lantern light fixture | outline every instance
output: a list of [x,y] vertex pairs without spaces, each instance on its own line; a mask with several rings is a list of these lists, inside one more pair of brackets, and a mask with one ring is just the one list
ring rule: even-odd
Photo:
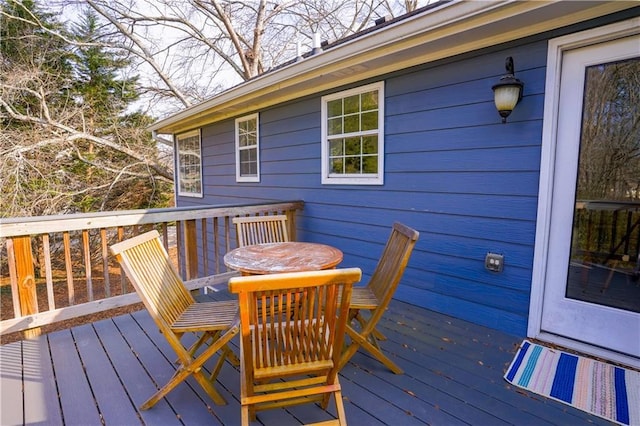
[[524,83],[514,76],[514,65],[512,57],[507,57],[505,63],[507,74],[500,78],[499,82],[492,86],[492,90],[494,91],[494,99],[496,107],[502,119],[502,123],[506,123],[506,119],[510,114],[517,104],[522,98]]

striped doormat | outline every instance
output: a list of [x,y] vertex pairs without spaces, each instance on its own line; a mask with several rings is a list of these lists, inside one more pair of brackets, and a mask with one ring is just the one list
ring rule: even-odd
[[508,370],[504,377],[510,383],[538,394],[555,399],[579,409],[623,425],[640,426],[640,372],[623,368],[602,362],[546,347],[524,340]]

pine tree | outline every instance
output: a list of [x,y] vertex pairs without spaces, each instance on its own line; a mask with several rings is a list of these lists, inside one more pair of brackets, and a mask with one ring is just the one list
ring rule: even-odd
[[[80,23],[74,27],[73,34],[79,45],[75,52],[74,58],[75,64],[75,82],[73,88],[74,93],[78,95],[77,102],[82,103],[89,118],[99,128],[104,128],[108,123],[109,118],[120,116],[131,103],[138,99],[138,94],[136,90],[137,77],[126,78],[122,77],[131,63],[118,52],[105,48],[101,41],[107,36],[101,30],[97,15],[88,8],[81,17]],[[108,128],[101,131],[109,132]]]

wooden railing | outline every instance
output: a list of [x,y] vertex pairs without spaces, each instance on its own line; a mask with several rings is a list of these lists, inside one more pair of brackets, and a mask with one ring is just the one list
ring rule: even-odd
[[0,288],[3,305],[11,299],[13,310],[3,309],[0,324],[0,334],[29,330],[53,323],[136,303],[140,301],[115,260],[108,252],[109,245],[151,229],[156,229],[161,233],[164,244],[189,288],[194,290],[202,287],[225,283],[233,273],[225,268],[222,259],[225,253],[236,246],[237,242],[231,218],[241,216],[284,214],[288,215],[291,239],[295,239],[295,212],[303,208],[302,201],[262,204],[213,206],[206,208],[183,208],[125,211],[38,217],[2,219],[0,223]]
[[576,215],[574,221],[573,237],[572,246],[574,259],[583,262],[604,265],[612,263],[627,269],[638,268],[637,262],[640,257],[640,202],[621,202],[601,200],[580,201],[576,202]]

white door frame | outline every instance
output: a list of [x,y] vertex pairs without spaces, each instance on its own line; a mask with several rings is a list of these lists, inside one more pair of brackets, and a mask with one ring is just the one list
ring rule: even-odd
[[552,201],[555,169],[556,136],[558,129],[558,119],[561,69],[563,53],[565,51],[640,33],[640,18],[634,18],[629,20],[573,34],[550,40],[548,47],[541,157],[538,204],[531,293],[527,336],[558,344],[618,362],[640,367],[639,359],[545,332],[541,330],[543,305],[549,248]]

